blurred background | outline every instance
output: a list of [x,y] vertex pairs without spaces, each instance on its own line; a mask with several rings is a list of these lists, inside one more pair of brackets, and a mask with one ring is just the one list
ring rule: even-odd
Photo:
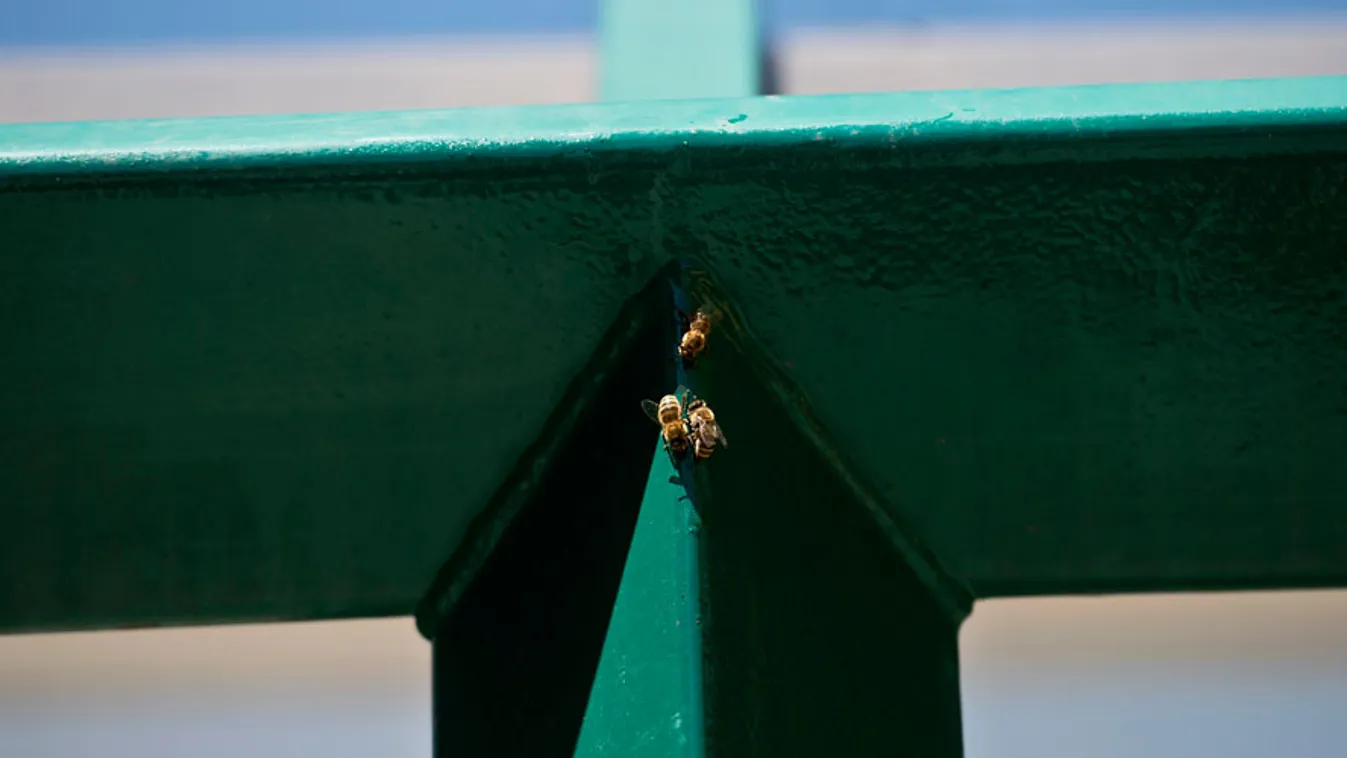
[[[498,0],[474,3],[419,0],[0,0],[0,122],[398,109],[588,101],[596,98],[598,5],[592,0]],[[1159,756],[1345,756],[1347,746],[1347,591],[1002,600],[979,604],[961,636],[965,731],[968,758]],[[0,757],[99,756],[430,756],[429,648],[408,618],[342,622],[0,637]],[[1347,74],[1347,0],[761,0],[777,88],[784,93],[825,93],[1332,74]]]
[[[596,98],[598,0],[56,0],[4,0],[0,5],[0,122],[136,117],[397,109],[587,101]],[[778,90],[786,94],[1307,75],[1347,73],[1347,0],[759,0]]]
[[[1347,748],[1347,591],[996,600],[979,603],[961,633],[963,715],[967,758],[1292,758],[1342,758]],[[107,757],[292,758],[298,756],[431,758],[430,649],[408,618],[353,621],[0,637],[0,756],[7,758]]]

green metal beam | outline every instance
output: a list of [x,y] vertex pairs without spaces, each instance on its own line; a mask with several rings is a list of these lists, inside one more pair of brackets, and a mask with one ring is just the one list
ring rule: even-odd
[[[0,320],[14,326],[0,350],[0,629],[7,631],[407,613],[453,554],[490,552],[470,524],[492,504],[526,497],[551,458],[582,437],[567,409],[593,401],[584,383],[622,310],[676,259],[714,271],[763,362],[788,381],[819,430],[824,457],[837,460],[947,576],[976,595],[1318,585],[1347,583],[1341,492],[1347,490],[1342,252],[1347,243],[1347,79],[1334,77],[991,91],[663,102],[415,113],[0,126]],[[715,397],[734,443],[736,408]],[[481,561],[460,560],[462,587]]]

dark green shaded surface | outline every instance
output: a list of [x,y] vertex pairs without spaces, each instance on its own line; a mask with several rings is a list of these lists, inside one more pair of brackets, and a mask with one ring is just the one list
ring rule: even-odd
[[722,335],[715,352],[697,365],[700,390],[713,405],[732,446],[718,453],[698,474],[705,578],[708,752],[712,756],[957,756],[962,754],[957,632],[968,605],[950,615],[859,501],[854,491],[839,481],[773,391]]
[[603,376],[601,391],[578,419],[576,441],[558,452],[521,508],[470,585],[446,615],[436,616],[437,603],[426,604],[418,623],[433,633],[435,756],[569,756],[574,750],[625,562],[649,465],[650,423],[639,409],[639,400],[659,391],[663,379],[664,323],[648,321],[622,363]]
[[581,165],[571,163],[569,179],[497,165],[491,173],[408,176],[384,170],[336,180],[280,171],[264,175],[191,173],[88,184],[76,188],[0,186],[6,243],[0,256],[0,317],[15,329],[0,351],[0,503],[7,526],[0,537],[0,626],[9,630],[409,613],[483,507],[522,460],[628,298],[652,277],[655,257],[640,246],[646,180],[616,177],[604,187],[591,186]]
[[671,258],[693,259],[713,270],[770,362],[800,388],[830,448],[954,580],[977,594],[1343,583],[1347,578],[1347,334],[1347,193],[1347,78],[579,106],[427,113],[0,127],[0,318],[14,327],[0,352],[0,629],[15,630],[408,612],[478,516],[519,471],[531,471],[549,418],[621,309]]
[[[602,339],[600,347],[572,383],[564,399],[547,420],[542,434],[518,460],[513,471],[483,510],[468,524],[459,547],[437,572],[433,582],[416,607],[418,629],[429,639],[434,639],[436,629],[471,586],[477,574],[520,511],[535,499],[546,496],[543,477],[554,469],[556,460],[580,461],[589,467],[591,476],[607,475],[608,468],[624,464],[603,458],[615,450],[627,455],[630,438],[614,443],[611,432],[615,423],[624,435],[635,433],[627,424],[647,418],[639,409],[640,400],[656,395],[667,382],[662,334],[666,315],[659,294],[667,290],[664,281],[657,279],[618,313],[617,319]],[[623,505],[632,515],[638,511],[639,492]],[[611,418],[597,421],[593,408],[597,403]],[[583,448],[590,457],[575,458],[574,447]],[[627,404],[614,403],[614,396],[627,399]]]
[[878,152],[854,154],[851,169],[835,175],[795,176],[788,196],[764,186],[734,198],[737,205],[777,204],[794,222],[753,228],[721,223],[722,209],[690,206],[687,229],[700,231],[723,282],[762,346],[794,379],[832,440],[893,513],[926,541],[951,572],[980,595],[1341,583],[1347,576],[1347,247],[1347,141],[1313,155],[1151,160],[892,170]]

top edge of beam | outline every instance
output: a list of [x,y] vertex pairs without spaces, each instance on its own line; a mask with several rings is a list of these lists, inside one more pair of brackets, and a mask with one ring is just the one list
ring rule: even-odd
[[680,147],[786,146],[811,143],[890,144],[1032,137],[1100,139],[1155,132],[1221,128],[1243,131],[1294,126],[1347,125],[1347,76],[844,95],[786,96],[384,112],[0,125],[0,178],[27,176],[73,176],[222,169],[432,163],[454,158],[489,157],[535,158],[616,151],[664,151]]

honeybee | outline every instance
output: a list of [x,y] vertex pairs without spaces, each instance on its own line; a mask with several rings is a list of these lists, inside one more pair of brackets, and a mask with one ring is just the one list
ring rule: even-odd
[[642,400],[641,405],[646,414],[661,426],[663,445],[676,469],[687,455],[690,445],[690,430],[683,406],[678,394],[670,394],[662,397],[658,403],[650,400]]
[[683,390],[682,403],[688,428],[691,434],[692,444],[695,460],[702,461],[710,458],[718,446],[727,448],[727,440],[716,419],[715,414],[705,401],[692,395],[691,390]]
[[698,309],[692,317],[681,311],[680,316],[684,332],[678,348],[684,367],[690,369],[694,367],[697,361],[706,350],[708,336],[712,328],[719,319],[719,313],[713,309],[703,307]]

